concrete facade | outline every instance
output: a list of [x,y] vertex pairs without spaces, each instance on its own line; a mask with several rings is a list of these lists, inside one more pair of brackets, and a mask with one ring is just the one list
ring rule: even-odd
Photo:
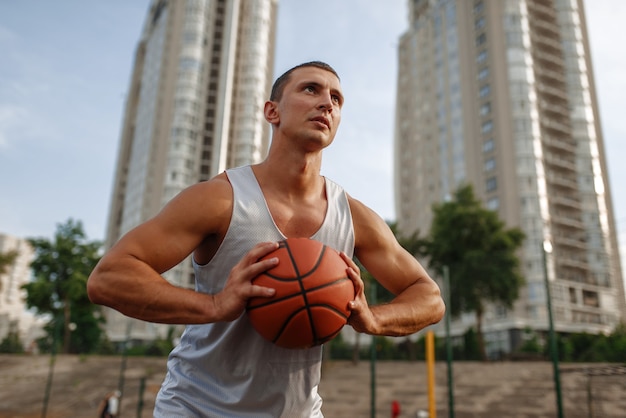
[[[269,143],[269,127],[262,114],[263,103],[269,96],[273,74],[277,0],[232,1],[220,0],[188,0],[180,1],[154,0],[150,5],[141,38],[138,44],[126,102],[106,237],[106,248],[110,247],[126,232],[155,215],[165,204],[186,187],[208,179],[230,167],[258,162],[265,156]],[[131,321],[114,311],[107,310],[107,332],[112,341],[121,341],[127,338],[147,340],[165,336],[168,327],[137,321]],[[193,287],[193,273],[189,259],[164,274],[167,280],[179,286]]]
[[32,341],[42,335],[43,321],[35,317],[33,313],[27,311],[25,299],[27,293],[20,287],[29,282],[31,277],[30,265],[34,256],[34,250],[27,240],[0,233],[0,253],[4,254],[15,252],[16,257],[12,264],[8,266],[4,274],[0,274],[0,341],[7,337],[10,332],[17,332],[26,349],[30,348]]
[[[512,310],[491,306],[486,315],[485,328],[489,351],[512,350],[512,333],[519,337],[524,329],[547,330],[547,319],[543,242],[549,242],[553,251],[547,255],[548,277],[557,332],[607,333],[626,318],[626,301],[600,121],[583,4],[583,0],[410,0],[409,5],[409,28],[400,39],[395,138],[395,198],[399,230],[409,235],[417,230],[426,235],[432,221],[431,204],[445,202],[461,184],[470,183],[486,208],[496,211],[509,227],[520,227],[527,236],[520,255],[522,273],[526,280],[520,299]],[[469,314],[453,324],[454,333],[459,335],[475,322]]]

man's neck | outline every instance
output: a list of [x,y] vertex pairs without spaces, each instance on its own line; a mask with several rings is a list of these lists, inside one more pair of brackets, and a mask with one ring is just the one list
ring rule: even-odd
[[299,158],[301,159],[287,158],[282,159],[268,157],[265,161],[252,167],[259,183],[264,190],[271,189],[277,192],[295,197],[305,197],[312,194],[317,196],[323,186],[323,179],[320,174],[321,164],[321,154],[318,156],[308,156],[311,158]]

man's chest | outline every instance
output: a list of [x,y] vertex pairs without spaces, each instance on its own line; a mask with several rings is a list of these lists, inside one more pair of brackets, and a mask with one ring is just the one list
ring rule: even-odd
[[321,227],[325,218],[327,207],[327,202],[323,200],[316,203],[292,205],[276,202],[268,203],[268,207],[273,220],[280,231],[287,237],[309,237],[315,234]]

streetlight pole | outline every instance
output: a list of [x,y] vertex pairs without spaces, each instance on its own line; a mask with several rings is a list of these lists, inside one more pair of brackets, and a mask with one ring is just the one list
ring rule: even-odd
[[125,339],[123,344],[122,353],[122,358],[120,368],[119,378],[118,383],[119,399],[118,408],[118,416],[121,415],[121,405],[123,397],[124,390],[125,374],[127,357],[128,353],[127,353],[130,336],[132,325],[132,320],[128,319],[127,323]]
[[57,353],[59,337],[60,330],[59,329],[63,323],[58,317],[53,317],[52,322],[53,322],[52,335],[52,343],[48,374],[45,391],[42,409],[41,418],[47,418],[48,405],[50,397]]
[[552,253],[552,243],[548,240],[543,241],[543,259],[544,277],[546,292],[546,302],[548,314],[549,326],[549,342],[550,354],[553,365],[553,375],[554,379],[557,409],[558,418],[563,418],[563,411],[560,380],[559,361],[558,350],[555,330],[554,329],[554,325],[549,276],[548,269],[548,255]]

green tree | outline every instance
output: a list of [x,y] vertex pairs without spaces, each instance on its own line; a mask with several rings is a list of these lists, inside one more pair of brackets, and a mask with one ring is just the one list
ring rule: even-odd
[[24,351],[23,345],[20,339],[17,324],[16,322],[11,322],[9,325],[9,331],[5,338],[0,343],[0,353],[23,353]]
[[620,323],[611,334],[607,338],[609,347],[611,347],[611,351],[607,356],[606,360],[612,362],[626,363],[626,323]]
[[90,352],[98,345],[102,332],[100,328],[101,319],[99,306],[91,304],[86,291],[87,278],[99,259],[99,251],[102,244],[98,241],[88,241],[81,222],[70,219],[64,224],[58,224],[54,239],[33,238],[28,239],[35,252],[35,258],[31,265],[34,280],[23,286],[27,293],[26,302],[29,308],[36,308],[39,314],[48,314],[52,318],[46,329],[53,341],[57,341],[57,336],[62,342],[62,353]]
[[23,345],[19,337],[18,333],[13,331],[8,333],[6,337],[0,343],[0,353],[13,353],[11,354],[19,353],[23,353],[24,351]]
[[523,342],[518,348],[519,353],[522,353],[529,356],[544,354],[545,348],[536,332],[529,327],[524,328],[524,337]]
[[471,185],[459,187],[451,201],[433,205],[434,216],[429,236],[422,241],[422,251],[429,261],[429,267],[442,276],[444,266],[449,267],[450,289],[450,300],[448,308],[452,316],[473,312],[476,316],[476,335],[481,357],[486,360],[486,354],[482,332],[483,317],[487,303],[493,303],[510,308],[518,297],[520,288],[523,284],[523,278],[519,272],[519,260],[516,254],[524,239],[524,233],[518,228],[507,229],[495,212],[485,209],[475,197]]

